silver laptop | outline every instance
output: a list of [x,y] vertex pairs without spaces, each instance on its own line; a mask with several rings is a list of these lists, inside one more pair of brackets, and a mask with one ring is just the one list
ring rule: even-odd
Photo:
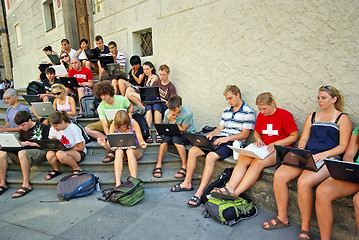
[[171,124],[155,124],[155,127],[159,135],[172,136],[181,136],[181,133],[179,129],[177,124],[169,123]]
[[113,121],[116,114],[119,110],[123,110],[127,112],[127,110],[125,109],[106,109],[104,110],[107,120],[109,121]]
[[277,155],[277,166],[283,164],[300,168],[313,171],[317,171],[324,165],[324,161],[319,162],[315,162],[313,158],[313,156],[309,150],[294,148],[276,145],[275,146],[275,147]]
[[64,65],[60,64],[61,65],[55,65],[50,67],[54,69],[55,69],[55,76],[60,76],[69,74],[68,73],[68,72],[65,67]]
[[107,138],[109,142],[111,149],[122,149],[137,148],[134,133],[115,133],[111,134],[107,134]]
[[332,178],[339,180],[347,181],[350,182],[355,183],[359,183],[359,164],[355,163],[336,160],[329,159],[325,159],[324,161],[327,167]]
[[23,147],[19,140],[18,139],[15,134],[11,133],[4,133],[0,134],[0,142],[1,150],[8,151],[18,151],[22,149]]
[[35,102],[31,104],[35,112],[38,116],[48,116],[52,113],[56,111],[55,110],[51,102]]

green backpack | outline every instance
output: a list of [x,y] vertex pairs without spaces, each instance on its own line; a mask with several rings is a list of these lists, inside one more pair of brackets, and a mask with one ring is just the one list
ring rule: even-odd
[[99,200],[106,201],[111,201],[117,203],[119,203],[125,206],[132,206],[144,198],[145,192],[144,194],[144,189],[142,180],[135,178],[131,176],[127,178],[127,181],[113,189],[107,189],[102,191],[103,196],[98,198]]
[[228,224],[226,225],[232,226],[242,220],[248,219],[256,216],[257,212],[257,209],[251,200],[247,200],[238,196],[235,200],[224,200],[211,197],[205,204],[205,211],[203,215],[208,218],[210,216],[218,221],[223,224]]

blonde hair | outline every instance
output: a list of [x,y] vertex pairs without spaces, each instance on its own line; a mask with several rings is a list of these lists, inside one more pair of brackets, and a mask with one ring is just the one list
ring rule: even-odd
[[58,84],[53,84],[51,87],[51,92],[56,91],[54,90],[58,90],[62,92],[65,92],[66,89],[64,85],[62,84],[56,83]]
[[324,85],[319,88],[319,91],[324,91],[328,93],[332,98],[336,97],[337,99],[337,100],[334,104],[335,108],[339,111],[343,111],[342,110],[344,104],[344,100],[343,97],[336,88],[328,85]]
[[226,95],[230,90],[235,96],[238,92],[241,98],[241,93],[239,87],[235,85],[227,85],[225,91],[224,89],[223,95]]
[[256,105],[271,105],[273,103],[276,108],[276,102],[273,96],[270,92],[262,92],[264,93],[260,93],[256,98]]
[[114,121],[114,125],[116,129],[118,129],[122,126],[127,125],[127,129],[129,129],[131,126],[131,122],[130,118],[128,114],[125,110],[120,110],[115,114]]

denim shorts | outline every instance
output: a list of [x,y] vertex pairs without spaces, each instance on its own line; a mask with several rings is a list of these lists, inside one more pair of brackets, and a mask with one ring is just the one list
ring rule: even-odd
[[149,109],[150,110],[153,112],[156,110],[160,112],[161,114],[165,114],[164,113],[167,109],[168,108],[166,104],[162,103],[154,103],[156,104],[146,105],[145,108],[146,113]]

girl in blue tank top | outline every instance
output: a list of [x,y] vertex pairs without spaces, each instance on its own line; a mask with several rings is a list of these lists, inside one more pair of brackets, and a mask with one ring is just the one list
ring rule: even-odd
[[[139,124],[135,120],[130,118],[128,114],[125,110],[119,110],[116,114],[113,122],[110,127],[110,133],[130,133],[130,132],[135,134],[136,143],[138,147],[134,149],[116,149],[115,154],[114,167],[116,182],[115,186],[119,186],[121,183],[121,178],[124,160],[127,159],[128,163],[129,169],[131,176],[137,178],[137,161],[142,157],[143,151],[142,149],[147,147],[147,145],[143,138]],[[110,149],[107,139],[98,138],[98,143],[108,150]]]
[[[310,150],[312,152],[314,160],[318,162],[322,161],[326,158],[339,156],[343,154],[348,145],[352,128],[352,124],[348,116],[342,113],[343,102],[343,98],[337,89],[331,86],[323,86],[319,88],[318,97],[318,101],[319,111],[309,114],[306,119],[301,137],[298,144],[298,148]],[[278,216],[263,223],[263,228],[268,229],[275,229],[289,226],[289,222],[287,213],[288,201],[288,182],[298,177],[298,199],[302,222],[301,230],[298,239],[302,240],[311,239],[310,228],[310,222],[314,204],[314,199],[313,188],[329,177],[329,173],[325,165],[319,171],[315,172],[282,164],[275,173],[274,178],[274,189],[278,212]]]

